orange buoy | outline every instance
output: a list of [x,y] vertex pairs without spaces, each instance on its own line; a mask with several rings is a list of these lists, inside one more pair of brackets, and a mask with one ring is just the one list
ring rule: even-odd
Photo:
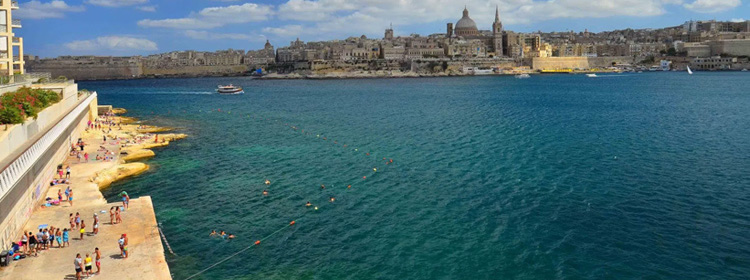
[[289,225],[291,226],[295,224],[295,221],[291,221]]
[[348,185],[347,188],[350,189],[351,187],[351,185]]
[[258,240],[253,244],[258,245],[262,242],[259,240]]
[[367,156],[371,155],[369,154],[371,153],[366,153]]

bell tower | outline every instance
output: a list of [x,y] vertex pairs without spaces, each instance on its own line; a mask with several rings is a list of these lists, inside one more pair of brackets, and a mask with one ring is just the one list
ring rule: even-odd
[[503,29],[502,24],[500,20],[499,13],[499,7],[496,6],[496,10],[495,19],[492,25],[493,37],[493,46],[496,57],[503,55]]

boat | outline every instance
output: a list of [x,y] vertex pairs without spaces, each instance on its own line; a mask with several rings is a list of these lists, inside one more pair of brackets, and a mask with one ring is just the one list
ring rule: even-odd
[[693,73],[690,68],[691,67],[687,66],[687,70],[688,74],[692,75]]
[[741,72],[746,72],[749,70],[747,69],[742,69]]
[[234,86],[232,84],[225,86],[219,85],[217,89],[217,93],[224,95],[235,95],[244,93],[244,90],[240,87]]
[[515,76],[515,78],[520,79],[530,78],[530,75],[526,73],[521,73],[523,74],[519,74]]
[[589,73],[591,74],[586,74],[587,77],[592,78],[599,77],[594,73]]

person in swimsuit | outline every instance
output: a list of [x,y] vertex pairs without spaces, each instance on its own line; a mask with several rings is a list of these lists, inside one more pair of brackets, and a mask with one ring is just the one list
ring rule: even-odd
[[63,243],[63,247],[65,247],[65,245],[70,246],[69,239],[69,233],[68,229],[64,229],[62,235]]
[[69,180],[70,176],[71,170],[70,166],[67,166],[66,171],[66,178],[68,178]]
[[96,247],[95,250],[95,264],[97,268],[97,270],[96,274],[99,274],[101,269],[101,254],[98,247]]
[[115,223],[121,223],[122,221],[121,216],[120,207],[116,207],[115,216]]
[[99,222],[98,214],[96,213],[95,212],[93,217],[94,221],[93,228],[93,233],[94,235],[98,234]]
[[76,212],[75,218],[75,222],[76,226],[75,228],[79,228],[79,224],[81,223],[81,220],[79,212]]
[[126,234],[123,234],[124,241],[123,246],[123,251],[125,255],[123,256],[126,258],[128,258],[129,253],[128,250],[128,238]]
[[37,251],[35,248],[37,241],[36,236],[31,232],[28,233],[29,237],[29,253],[33,252],[36,257],[37,255]]
[[313,205],[309,202],[309,201],[306,203],[306,207],[309,207]]
[[62,202],[62,190],[60,189],[58,189],[58,194],[57,192],[58,197],[58,201],[61,202]]
[[75,220],[73,216],[73,213],[70,213],[69,217],[69,221],[71,228],[71,229],[75,229],[76,223],[75,225]]
[[121,256],[124,257],[125,257],[124,247],[125,237],[124,233],[119,240],[118,238],[118,244],[121,251]]
[[261,193],[265,196],[269,195],[268,194],[268,191],[267,190],[263,190],[263,193]]
[[81,221],[80,228],[80,240],[84,240],[83,239],[85,232],[85,223],[82,219]]
[[217,230],[212,230],[212,231],[209,236],[211,237],[216,236],[219,234],[215,231]]
[[69,204],[72,208],[73,204],[73,193],[72,188],[69,192],[68,197]]
[[56,240],[58,244],[58,248],[62,248],[63,247],[62,236],[62,231],[58,228],[55,234],[55,240]]
[[115,217],[114,208],[116,207],[111,207],[109,211],[110,217],[110,224],[114,224],[114,215]]

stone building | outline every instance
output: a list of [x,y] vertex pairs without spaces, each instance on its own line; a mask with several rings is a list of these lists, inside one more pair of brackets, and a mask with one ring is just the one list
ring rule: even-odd
[[[499,8],[496,8],[495,20],[493,22],[491,31],[480,31],[473,19],[470,18],[468,9],[465,8],[461,19],[455,25],[455,29],[452,23],[447,23],[447,32],[446,36],[449,40],[446,47],[446,55],[451,55],[451,53],[462,53],[463,55],[480,56],[494,56],[498,57],[504,55],[503,46],[503,29],[499,14]],[[466,49],[467,43],[476,41],[481,42],[484,46],[470,50]],[[451,47],[452,44],[460,44],[460,46],[455,46]],[[466,50],[469,52],[461,51]]]

